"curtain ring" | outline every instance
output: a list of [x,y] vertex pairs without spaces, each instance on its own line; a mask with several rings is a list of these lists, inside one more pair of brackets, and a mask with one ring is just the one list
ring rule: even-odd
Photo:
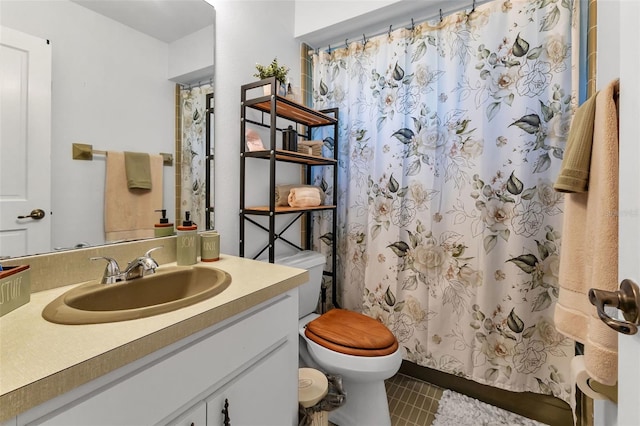
[[440,17],[440,21],[441,23],[443,22],[443,18],[442,9],[440,9],[439,12]]
[[366,46],[366,44],[368,41],[366,38],[364,32],[363,35],[363,46]]
[[472,13],[475,12],[476,2],[476,0],[473,0],[472,5],[472,11],[471,11]]
[[392,25],[391,24],[389,28],[388,35],[390,38],[392,30]]
[[345,46],[348,50],[348,38],[346,38],[345,41]]
[[411,18],[411,30],[414,31],[415,29],[414,20],[415,19]]

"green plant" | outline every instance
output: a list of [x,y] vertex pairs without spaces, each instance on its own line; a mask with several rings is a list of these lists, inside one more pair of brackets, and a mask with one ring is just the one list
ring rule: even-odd
[[257,71],[253,76],[262,79],[270,77],[275,77],[280,83],[285,84],[286,82],[286,77],[289,70],[286,66],[282,66],[278,64],[277,58],[274,58],[272,62],[267,66],[256,64]]

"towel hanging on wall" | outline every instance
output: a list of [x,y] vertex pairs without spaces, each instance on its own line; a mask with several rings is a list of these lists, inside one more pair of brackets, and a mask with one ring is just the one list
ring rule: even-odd
[[559,296],[554,315],[556,327],[560,332],[585,345],[585,364],[587,372],[592,378],[605,385],[614,385],[617,380],[617,333],[600,320],[595,307],[590,304],[588,294],[590,288],[614,291],[618,289],[618,161],[618,119],[616,102],[619,83],[617,79],[598,93],[596,97],[588,192],[570,193],[565,195],[562,243],[559,272]]
[[151,180],[151,190],[145,190],[137,189],[129,190],[125,168],[125,156],[123,152],[108,151],[106,162],[105,205],[105,241],[114,241],[145,238],[150,238],[154,236],[154,224],[156,220],[156,214],[154,210],[163,209],[163,159],[161,155],[149,155]]
[[150,157],[148,153],[130,152],[124,152],[125,168],[127,180],[127,185],[129,189],[141,189],[148,190],[152,189],[151,171],[150,164]]

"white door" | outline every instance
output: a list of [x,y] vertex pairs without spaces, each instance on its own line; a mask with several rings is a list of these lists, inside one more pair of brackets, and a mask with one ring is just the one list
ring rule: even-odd
[[[51,219],[50,215],[51,183],[50,175],[51,147],[51,45],[45,40],[4,27],[0,27],[0,253],[0,257],[47,252],[51,250]],[[19,219],[18,216],[28,216],[36,209],[41,209],[45,217],[39,219],[28,217]]]
[[[620,1],[620,8],[620,104],[620,138],[619,261],[619,279],[629,278],[640,284],[640,130],[640,56],[638,52],[640,37],[640,1]],[[614,409],[604,417],[603,424],[624,426],[640,424],[640,335],[628,336],[619,334],[619,382],[617,416]]]

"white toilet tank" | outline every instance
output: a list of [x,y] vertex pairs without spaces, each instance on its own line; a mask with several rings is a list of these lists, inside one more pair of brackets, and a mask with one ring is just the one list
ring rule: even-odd
[[326,258],[323,254],[313,251],[302,251],[293,255],[281,258],[276,258],[274,263],[309,270],[309,281],[299,287],[299,313],[298,317],[302,318],[316,310],[321,288],[323,271],[326,262]]

